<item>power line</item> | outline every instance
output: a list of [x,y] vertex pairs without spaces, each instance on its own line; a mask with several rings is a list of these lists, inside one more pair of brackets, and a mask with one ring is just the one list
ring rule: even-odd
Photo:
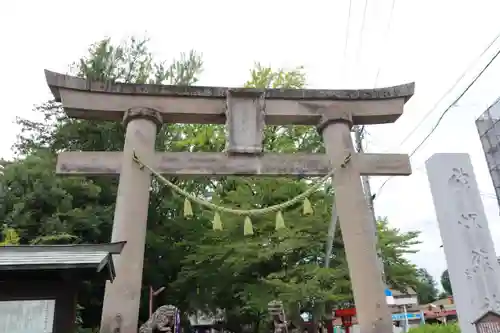
[[[476,82],[489,67],[498,56],[500,53],[500,48],[486,65],[472,81],[466,88],[453,102],[447,109],[443,112],[433,128],[428,134],[412,152],[410,155],[411,158],[416,152],[426,141],[435,131],[441,122],[444,117],[458,102],[468,91]],[[496,38],[500,38],[500,34],[499,36]]]
[[424,116],[419,122],[406,136],[401,142],[398,146],[402,146],[416,131],[425,121],[438,107],[441,103],[457,86],[471,70],[475,68],[481,59],[500,38],[500,33],[495,38],[471,64],[467,68],[462,74],[454,83],[445,93]]
[[350,0],[349,3],[348,16],[346,26],[346,32],[344,50],[343,59],[342,63],[343,65],[342,69],[343,77],[345,77],[345,72],[346,68],[345,64],[347,57],[347,49],[349,37],[350,27],[351,16],[352,10],[352,0]]
[[[436,130],[445,116],[458,102],[468,91],[482,75],[489,67],[498,56],[500,53],[500,47],[494,55],[486,65],[471,82],[461,94],[444,110],[436,123],[431,130],[417,146],[409,155],[410,158],[418,151],[428,139]],[[379,188],[376,193],[377,198],[383,188],[393,177],[389,177]],[[494,40],[496,41],[500,36],[500,35]]]
[[360,31],[358,47],[356,61],[356,63],[359,63],[359,60],[362,49],[363,39],[366,22],[366,15],[368,4],[368,0],[365,0],[363,13],[362,20],[362,25]]
[[[387,41],[389,40],[390,32],[392,28],[393,16],[396,0],[392,0],[392,3],[389,16],[389,21],[387,26],[386,33],[384,40],[385,47],[381,51],[386,51],[385,50],[387,46]],[[383,63],[383,58],[382,56],[382,61],[380,61],[378,66],[377,69],[374,86],[376,87],[378,82],[379,77],[382,67]],[[385,53],[386,52],[382,52],[382,55],[385,55]]]

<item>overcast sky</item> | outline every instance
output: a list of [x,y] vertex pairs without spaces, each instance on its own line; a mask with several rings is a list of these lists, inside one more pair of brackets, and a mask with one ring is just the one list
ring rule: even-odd
[[[13,124],[15,117],[37,117],[31,110],[33,105],[47,100],[50,96],[44,80],[43,68],[66,73],[70,64],[85,54],[89,44],[108,35],[117,41],[131,35],[148,35],[157,58],[171,59],[183,51],[196,50],[204,54],[205,69],[200,85],[240,86],[249,76],[248,72],[255,61],[286,68],[305,65],[309,88],[370,88],[416,81],[416,94],[407,105],[404,115],[395,124],[368,126],[367,149],[374,152],[411,152],[429,132],[440,114],[467,85],[488,59],[484,59],[423,123],[404,144],[400,144],[500,31],[500,0],[395,0],[391,29],[387,28],[393,0],[372,0],[367,4],[364,28],[362,22],[365,0],[353,0],[347,52],[344,52],[349,0],[280,1],[276,0],[230,1],[146,1],[115,0],[78,2],[50,0],[40,1],[17,1],[0,2],[0,32],[2,39],[0,93],[3,109],[0,115],[0,156],[12,156],[10,148],[18,131]],[[498,207],[475,126],[474,121],[499,95],[500,59],[488,70],[460,103],[448,113],[437,130],[412,159],[414,174],[408,177],[397,177],[388,182],[376,199],[377,215],[388,216],[391,224],[405,230],[418,230],[422,231],[420,252],[411,259],[438,277],[446,266],[424,165],[425,160],[436,152],[465,152],[471,155],[497,252],[500,248],[500,223]],[[381,177],[371,180],[375,193],[385,179]]]

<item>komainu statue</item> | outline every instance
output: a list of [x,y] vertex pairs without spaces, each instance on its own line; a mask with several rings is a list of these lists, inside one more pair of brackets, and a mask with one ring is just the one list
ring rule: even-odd
[[275,300],[268,303],[268,311],[271,317],[271,333],[288,333],[288,325],[285,314],[283,304],[281,301]]
[[179,333],[180,317],[179,310],[175,306],[171,305],[164,305],[159,307],[145,323],[139,328],[139,333],[154,333],[158,332]]

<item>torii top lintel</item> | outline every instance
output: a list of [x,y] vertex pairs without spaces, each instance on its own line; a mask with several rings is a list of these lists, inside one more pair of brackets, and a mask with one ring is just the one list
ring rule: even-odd
[[320,115],[313,110],[334,105],[344,105],[348,102],[353,124],[369,124],[390,123],[396,121],[403,112],[404,103],[410,99],[414,92],[414,83],[384,88],[353,90],[289,89],[264,89],[188,86],[157,85],[153,84],[131,84],[108,82],[98,82],[45,70],[46,80],[56,100],[62,103],[67,114],[71,117],[86,119],[109,120],[121,120],[126,110],[135,107],[147,107],[157,109],[161,114],[164,122],[173,123],[202,123],[223,124],[226,120],[225,109],[227,96],[254,96],[263,100],[265,104],[265,123],[274,125],[285,124],[317,125]]

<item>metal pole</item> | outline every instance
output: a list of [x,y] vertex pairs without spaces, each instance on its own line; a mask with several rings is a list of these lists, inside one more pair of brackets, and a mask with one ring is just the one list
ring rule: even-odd
[[409,321],[408,316],[407,309],[406,305],[403,305],[404,314],[405,318],[405,332],[408,332],[409,326]]

